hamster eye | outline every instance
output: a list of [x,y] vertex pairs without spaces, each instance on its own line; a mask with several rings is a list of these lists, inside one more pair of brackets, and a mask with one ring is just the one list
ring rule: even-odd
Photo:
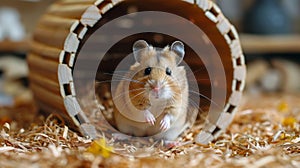
[[170,68],[167,67],[166,70],[166,74],[170,76],[171,76],[172,72]]
[[149,67],[145,69],[144,74],[145,75],[150,75],[152,69],[153,68]]

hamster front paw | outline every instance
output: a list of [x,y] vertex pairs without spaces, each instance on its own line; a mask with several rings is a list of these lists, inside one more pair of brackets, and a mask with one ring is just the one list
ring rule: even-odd
[[144,116],[147,123],[148,123],[152,126],[155,124],[156,120],[152,113],[148,110],[145,110],[144,112]]
[[164,131],[168,129],[169,129],[171,124],[170,123],[171,120],[169,116],[168,115],[164,116],[165,117],[161,120],[160,125],[160,129]]
[[182,145],[182,143],[175,141],[164,141],[165,148],[166,147],[169,149],[176,147],[178,147]]

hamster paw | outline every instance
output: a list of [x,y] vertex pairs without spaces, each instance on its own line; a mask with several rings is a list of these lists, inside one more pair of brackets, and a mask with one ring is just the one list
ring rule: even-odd
[[176,147],[178,147],[182,145],[180,142],[174,141],[165,141],[164,144],[165,142],[164,146],[169,149]]
[[160,125],[160,129],[164,131],[170,128],[170,117],[168,116],[166,116],[161,120]]
[[153,126],[155,124],[156,120],[152,113],[150,111],[146,110],[145,109],[144,114],[145,119],[147,122],[148,123]]

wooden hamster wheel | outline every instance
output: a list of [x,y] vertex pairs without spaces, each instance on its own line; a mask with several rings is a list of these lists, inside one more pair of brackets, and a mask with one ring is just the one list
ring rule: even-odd
[[[226,74],[227,88],[222,88],[227,90],[227,101],[223,110],[219,112],[219,115],[211,116],[195,140],[199,143],[206,144],[216,138],[231,122],[241,99],[245,83],[246,70],[244,58],[236,30],[223,15],[218,7],[212,2],[208,0],[170,0],[162,2],[159,0],[142,1],[138,0],[61,0],[52,5],[41,19],[34,34],[31,47],[31,51],[28,56],[28,60],[30,72],[29,76],[32,89],[37,103],[42,110],[51,113],[57,113],[63,117],[71,127],[75,128],[84,135],[94,138],[96,133],[95,127],[86,116],[76,98],[76,90],[73,79],[73,70],[79,52],[82,47],[95,30],[111,17],[117,17],[126,14],[123,10],[131,6],[136,6],[137,11],[165,11],[179,15],[192,21],[204,32],[215,47],[221,58]],[[131,49],[131,43],[126,47]],[[190,66],[202,66],[196,64]],[[167,44],[169,41],[163,42]]]

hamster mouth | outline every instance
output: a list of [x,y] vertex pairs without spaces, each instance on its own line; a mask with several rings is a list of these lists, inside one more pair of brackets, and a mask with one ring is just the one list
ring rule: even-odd
[[158,90],[159,91],[152,89],[150,92],[150,97],[154,98],[152,99],[161,100],[165,100],[170,98],[171,96],[167,91],[165,88],[162,88]]
[[161,95],[159,91],[151,90],[151,94],[150,92],[151,97],[156,98],[154,99],[158,99],[162,96],[159,95]]
[[155,82],[148,83],[146,87],[148,87],[149,91],[149,95],[151,99],[160,100],[166,100],[172,97],[172,92],[167,84],[163,82],[157,82],[153,81]]

